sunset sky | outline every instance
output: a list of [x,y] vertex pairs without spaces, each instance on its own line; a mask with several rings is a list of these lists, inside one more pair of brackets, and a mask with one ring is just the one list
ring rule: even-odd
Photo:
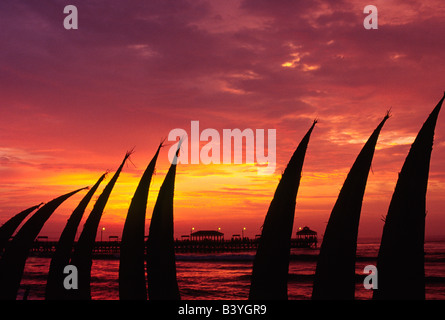
[[[0,223],[26,208],[84,186],[92,186],[104,171],[111,171],[97,192],[101,192],[129,149],[136,148],[112,192],[100,225],[106,228],[104,237],[121,234],[129,203],[143,171],[153,156],[159,143],[176,127],[190,132],[191,121],[199,121],[200,129],[213,128],[222,135],[222,129],[276,129],[277,168],[273,175],[258,175],[256,164],[180,164],[177,169],[174,212],[176,237],[201,229],[221,229],[227,239],[246,228],[245,235],[251,237],[258,234],[281,174],[296,147],[315,119],[319,119],[309,143],[297,200],[294,231],[306,225],[322,235],[345,177],[364,143],[390,108],[392,116],[384,126],[378,142],[362,208],[359,237],[380,237],[389,204],[402,164],[418,131],[445,91],[445,5],[441,0],[347,1],[241,0],[209,1],[194,0],[124,1],[59,1],[1,0],[0,9]],[[445,235],[445,117],[440,113],[437,124],[427,196],[426,236]],[[47,222],[41,234],[56,240],[73,209],[86,192],[81,192],[64,203]],[[150,189],[147,218],[151,217],[158,190],[170,165],[167,155],[172,142],[167,142],[160,155]],[[66,30],[63,25],[65,5],[76,5],[80,24],[77,30]],[[365,30],[363,9],[368,3],[378,7],[378,30]],[[84,217],[91,211],[92,202]]]

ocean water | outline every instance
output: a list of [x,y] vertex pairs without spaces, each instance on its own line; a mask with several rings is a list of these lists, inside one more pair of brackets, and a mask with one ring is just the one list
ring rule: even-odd
[[[246,300],[249,294],[250,278],[255,252],[236,252],[238,253],[178,254],[176,263],[178,283],[183,300],[216,300],[220,299],[235,300]],[[290,300],[306,300],[311,298],[313,276],[315,271],[318,249],[292,249],[289,270],[288,293]],[[445,241],[427,241],[425,248],[426,300],[445,300]],[[93,300],[118,300],[118,277],[119,259],[98,259],[93,261],[91,287]],[[29,257],[27,261],[19,292],[18,299],[22,299],[24,292],[28,289],[28,299],[44,299],[44,292],[50,259],[41,257]],[[363,275],[363,268],[367,265],[375,265],[379,246],[379,241],[358,243],[357,252],[356,275]],[[372,298],[372,290],[366,290],[361,282],[357,280],[356,287],[356,299],[366,300]]]

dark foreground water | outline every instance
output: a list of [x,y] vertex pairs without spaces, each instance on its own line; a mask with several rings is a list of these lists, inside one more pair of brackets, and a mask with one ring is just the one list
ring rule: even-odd
[[[254,252],[235,253],[191,254],[177,254],[177,276],[182,299],[186,300],[215,299],[244,300],[248,297]],[[290,260],[288,290],[290,300],[299,300],[310,299],[318,251],[313,249],[292,249]],[[425,243],[426,298],[432,300],[445,300],[445,241],[430,241]],[[92,298],[98,300],[113,300],[118,299],[118,277],[119,259],[93,261],[91,286]],[[30,257],[27,262],[21,285],[18,299],[22,298],[25,287],[29,288],[28,299],[44,299],[44,292],[50,260],[49,258]],[[363,268],[367,265],[375,265],[379,246],[379,242],[358,243],[356,273],[363,276]],[[373,291],[364,289],[363,284],[360,279],[356,285],[356,299],[370,299]]]

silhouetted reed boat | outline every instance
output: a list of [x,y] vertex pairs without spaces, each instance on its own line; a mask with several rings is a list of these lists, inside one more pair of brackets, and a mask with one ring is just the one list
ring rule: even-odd
[[411,147],[401,170],[389,207],[385,222],[377,261],[378,279],[378,290],[374,290],[373,299],[425,299],[424,241],[425,233],[426,198],[430,161],[434,137],[434,133],[439,112],[445,97],[444,95],[423,125]]
[[116,182],[121,172],[126,161],[133,152],[127,152],[121,164],[97,200],[84,225],[84,227],[73,252],[70,264],[75,265],[78,271],[78,289],[67,291],[67,298],[72,299],[76,299],[87,300],[91,299],[91,289],[90,285],[91,277],[92,255],[93,250],[98,227],[105,207]]
[[363,199],[369,173],[371,166],[376,144],[381,130],[384,124],[389,117],[389,111],[369,138],[361,150],[349,172],[333,208],[324,234],[316,268],[313,288],[312,299],[316,300],[325,299],[354,299],[356,278],[355,280],[355,267],[357,240],[359,223]]
[[18,227],[30,213],[39,208],[43,203],[38,204],[40,205],[33,206],[15,215],[5,222],[0,228],[0,254],[2,253],[6,246],[9,240],[15,231]]
[[297,195],[305,156],[311,133],[317,121],[314,121],[311,127],[302,140],[292,156],[285,170],[277,187],[265,218],[257,251],[254,260],[249,298],[253,300],[268,300],[287,299],[287,282],[289,262],[291,237],[293,225]]
[[[404,162],[386,217],[377,261],[378,277],[378,290],[374,290],[374,299],[425,299],[424,241],[425,235],[426,196],[431,155],[435,129],[439,112],[445,97],[445,93],[421,128]],[[372,160],[379,134],[389,115],[387,115],[371,135],[358,156],[347,177],[332,212],[327,226],[318,261],[312,299],[354,299],[355,265],[357,236],[361,207]],[[292,156],[279,182],[265,218],[261,236],[258,245],[253,265],[249,298],[266,300],[287,299],[287,286],[292,230],[296,201],[304,160],[310,137],[316,122],[315,120]],[[180,296],[176,276],[173,210],[176,166],[181,140],[172,163],[160,189],[153,212],[146,247],[148,295],[151,300],[179,300]],[[0,230],[0,240],[7,243],[0,262],[0,299],[16,299],[26,260],[42,227],[58,207],[67,199],[78,192],[88,188],[82,188],[54,199],[43,206],[34,206],[9,219]],[[145,213],[149,188],[161,144],[141,179],[130,206],[123,232],[123,255],[120,262],[120,299],[146,299],[145,281],[143,263]],[[127,152],[120,166],[97,200],[85,224],[81,235],[75,246],[70,263],[78,268],[79,285],[77,290],[65,290],[66,296],[52,292],[48,281],[47,298],[91,299],[90,287],[92,258],[98,226],[106,204],[122,169],[131,152]],[[77,228],[87,205],[104,177],[102,176],[74,210],[57,244],[58,249],[51,263],[57,274],[67,264]],[[39,208],[23,225],[11,241],[11,236],[28,214]],[[217,245],[226,243],[218,238]],[[136,266],[137,272],[131,273]]]
[[87,188],[82,188],[75,191],[68,193],[50,201],[34,213],[25,223],[10,242],[7,247],[0,261],[0,299],[12,300],[16,299],[17,294],[27,258],[30,250],[33,245],[34,240],[38,235],[43,226],[57,208],[67,199],[78,192]]
[[65,226],[57,243],[51,260],[45,292],[45,299],[53,299],[63,300],[67,291],[63,286],[63,280],[66,275],[63,272],[65,266],[69,265],[71,255],[75,239],[75,236],[87,206],[106,175],[104,173],[84,197],[72,213]]
[[156,163],[162,144],[161,143],[141,178],[130,205],[122,233],[122,240],[120,246],[119,283],[119,296],[121,300],[147,300],[147,292],[145,270],[145,225],[147,201],[151,180],[155,170]]
[[174,193],[177,158],[182,140],[178,144],[178,148],[174,158],[158,194],[157,200],[152,215],[147,242],[147,267],[148,295],[150,300],[180,300],[180,295],[176,275],[176,271],[174,241],[174,232],[173,209]]

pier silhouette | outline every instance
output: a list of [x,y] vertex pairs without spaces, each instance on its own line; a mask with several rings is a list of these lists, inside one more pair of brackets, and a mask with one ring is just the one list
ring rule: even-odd
[[[174,246],[176,253],[195,253],[218,252],[230,252],[256,250],[259,242],[259,237],[252,238],[246,237],[241,237],[238,235],[232,235],[231,239],[224,239],[224,234],[218,231],[207,230],[193,232],[191,236],[185,235],[179,239],[175,239]],[[120,253],[121,241],[117,236],[109,236],[107,241],[96,241],[93,250],[93,258],[118,258]],[[291,238],[291,248],[317,248],[318,240],[315,231],[310,230],[307,226],[296,233],[296,238]],[[30,255],[37,256],[50,257],[55,252],[57,245],[57,241],[51,241],[45,236],[39,236],[34,242]]]

